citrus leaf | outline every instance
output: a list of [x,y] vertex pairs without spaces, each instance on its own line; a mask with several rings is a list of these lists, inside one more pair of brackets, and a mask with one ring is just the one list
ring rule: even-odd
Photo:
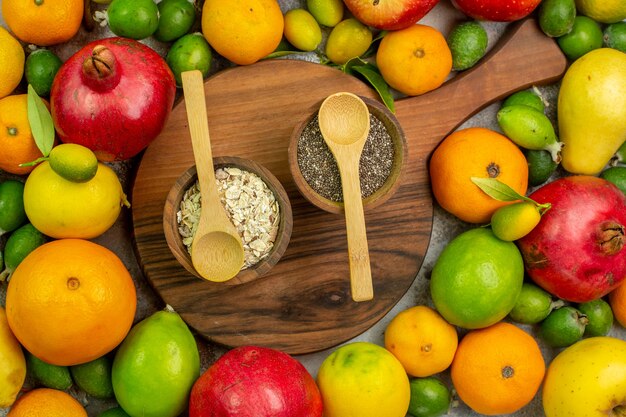
[[501,201],[513,201],[522,200],[532,202],[534,203],[534,201],[518,193],[506,184],[494,178],[471,177],[471,181],[478,186],[481,190],[494,199]]
[[27,113],[30,126],[33,137],[38,148],[45,158],[48,156],[54,144],[55,132],[53,121],[51,115],[43,101],[37,94],[33,87],[29,83],[27,98]]
[[394,100],[387,84],[378,70],[374,65],[370,64],[359,66],[354,66],[352,69],[362,75],[374,88],[378,93],[382,100],[392,113],[395,113],[395,109]]
[[353,69],[354,67],[359,66],[363,66],[368,64],[368,62],[364,60],[359,57],[354,57],[349,60],[344,64],[338,67],[345,73],[351,75],[355,75]]

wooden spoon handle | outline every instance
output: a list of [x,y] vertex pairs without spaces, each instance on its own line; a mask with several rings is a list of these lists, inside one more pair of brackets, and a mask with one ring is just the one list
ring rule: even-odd
[[192,71],[186,71],[181,74],[184,96],[195,163],[200,186],[200,191],[203,199],[214,198],[218,198],[210,139],[206,107],[203,76],[197,69]]
[[359,160],[351,157],[354,154],[349,152],[345,154],[344,163],[339,163],[343,195],[347,237],[349,262],[352,299],[357,302],[371,300],[373,296],[373,290],[370,261],[361,193],[359,173]]

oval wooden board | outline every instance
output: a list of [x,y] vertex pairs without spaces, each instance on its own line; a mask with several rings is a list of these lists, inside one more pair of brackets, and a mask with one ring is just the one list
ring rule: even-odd
[[271,60],[219,72],[205,82],[209,126],[214,156],[237,156],[255,160],[271,170],[285,187],[293,207],[293,230],[289,247],[277,265],[263,278],[246,284],[231,286],[207,282],[191,275],[175,260],[166,243],[162,225],[162,214],[167,193],[177,177],[194,163],[184,103],[177,103],[164,130],[145,152],[139,165],[132,191],[134,237],[138,258],[147,278],[164,301],[174,307],[188,324],[206,338],[229,347],[252,344],[272,347],[293,354],[308,353],[332,347],[365,331],[385,315],[409,289],[418,272],[429,243],[433,213],[432,198],[428,183],[427,158],[439,141],[459,124],[486,105],[516,90],[538,83],[555,81],[565,71],[565,60],[555,43],[540,32],[533,20],[527,20],[517,25],[481,65],[426,95],[396,101],[397,116],[407,136],[409,157],[402,183],[395,195],[383,205],[365,214],[374,288],[374,300],[356,303],[351,299],[344,217],[321,211],[307,202],[297,191],[288,169],[287,146],[292,129],[332,92],[348,91],[367,97],[378,98],[371,89],[355,78],[323,65],[292,60]]

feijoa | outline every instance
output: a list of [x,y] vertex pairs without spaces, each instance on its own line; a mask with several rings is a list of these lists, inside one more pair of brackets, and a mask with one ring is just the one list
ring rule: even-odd
[[540,5],[539,10],[539,23],[542,30],[545,34],[551,37],[559,37],[569,33],[572,29],[576,15],[576,6],[574,0],[543,0]]
[[524,149],[523,152],[527,160],[528,168],[528,178],[530,186],[537,186],[546,182],[552,175],[555,171],[558,165],[553,159],[549,151],[543,150],[530,150]]
[[183,36],[191,29],[196,17],[195,7],[193,3],[187,0],[163,0],[158,3],[159,19],[157,28],[153,35],[158,40],[164,42],[171,42]]
[[300,8],[295,8],[286,12],[284,16],[284,36],[291,45],[302,51],[314,51],[322,41],[322,34],[321,29],[318,23],[311,13],[304,9]]
[[60,390],[65,390],[71,387],[73,383],[69,369],[67,366],[62,366],[50,364],[36,357],[29,352],[25,350],[26,363],[28,372],[37,383],[45,387]]
[[166,61],[175,76],[177,86],[182,86],[181,73],[185,71],[198,70],[202,73],[203,77],[208,76],[211,67],[212,53],[209,44],[201,33],[192,33],[183,36],[174,42],[166,57]]
[[611,182],[617,186],[625,195],[626,193],[626,167],[620,166],[611,167],[601,172],[600,177],[605,179]]
[[0,236],[5,233],[14,231],[27,221],[27,217],[24,208],[23,193],[24,195],[24,183],[16,180],[6,180],[0,184]]
[[107,18],[110,30],[115,34],[119,36],[139,40],[144,39],[150,36],[157,30],[159,18],[159,12],[158,7],[153,0],[113,0],[107,8]]
[[504,107],[514,105],[525,105],[533,108],[540,112],[544,112],[545,106],[543,99],[539,95],[532,91],[528,90],[522,90],[508,96],[502,103],[501,107]]
[[605,29],[603,33],[603,42],[605,46],[622,51],[622,52],[626,52],[626,22],[616,22],[618,23],[609,24]]
[[45,97],[49,96],[54,77],[63,63],[61,59],[53,52],[47,49],[38,49],[29,54],[25,62],[25,75],[27,82],[32,85],[37,94],[41,97]]
[[588,321],[587,317],[574,307],[570,306],[565,306],[554,310],[541,322],[540,329],[540,337],[549,345],[553,347],[566,347],[572,345],[583,337],[584,331]]
[[576,16],[572,30],[568,33],[558,38],[557,41],[560,47],[569,60],[573,61],[584,55],[592,50],[602,47],[603,39],[603,34],[599,24],[587,16]]
[[579,304],[577,309],[587,317],[588,323],[585,328],[584,335],[588,337],[599,336],[606,336],[609,332],[613,325],[614,317],[611,307],[606,301],[600,298],[595,300]]
[[519,295],[516,304],[509,314],[509,316],[513,321],[524,324],[535,324],[540,322],[546,318],[552,310],[563,305],[563,300],[558,300],[554,301],[551,294],[534,284],[529,282],[525,282]]
[[453,70],[459,71],[468,69],[475,65],[485,54],[488,43],[488,37],[485,29],[478,21],[470,21],[456,25],[447,37],[447,41],[452,54],[453,64]]
[[7,240],[4,251],[5,265],[4,270],[0,274],[0,281],[8,278],[23,260],[34,250],[46,242],[46,237],[29,222],[16,230],[12,233]]

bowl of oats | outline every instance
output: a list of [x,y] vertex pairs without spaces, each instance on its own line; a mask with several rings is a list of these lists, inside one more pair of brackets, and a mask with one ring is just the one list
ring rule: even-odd
[[[370,113],[370,129],[361,156],[359,167],[359,174],[364,211],[370,210],[382,204],[392,196],[400,185],[405,163],[408,157],[405,134],[395,115],[384,105],[378,101],[364,97],[360,97],[366,104]],[[343,197],[340,174],[335,158],[325,142],[318,124],[318,105],[314,112],[297,123],[291,135],[288,150],[288,159],[290,172],[298,189],[305,199],[322,210],[337,214],[343,214]]]
[[[288,196],[279,180],[266,168],[254,161],[237,157],[216,157],[213,159],[218,190],[225,210],[229,218],[239,233],[244,247],[244,264],[240,272],[233,278],[220,284],[237,285],[252,281],[265,275],[279,260],[286,250],[291,236],[293,220],[291,207]],[[192,264],[190,252],[202,205],[197,179],[195,164],[185,171],[170,189],[165,204],[163,216],[163,226],[167,243],[173,255],[187,271],[200,278]]]

